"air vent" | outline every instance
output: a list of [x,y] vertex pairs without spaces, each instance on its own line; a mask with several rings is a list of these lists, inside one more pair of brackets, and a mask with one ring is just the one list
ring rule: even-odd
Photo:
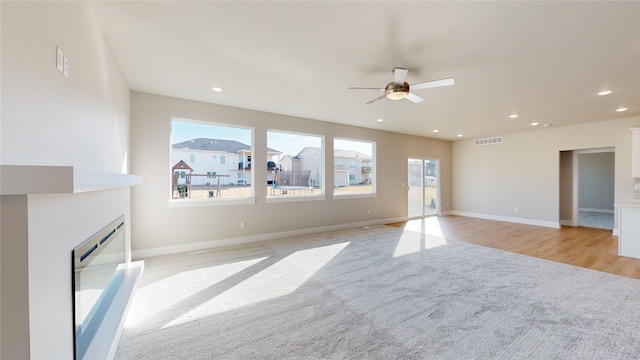
[[503,137],[492,137],[494,138],[476,139],[475,141],[475,145],[477,146],[486,145],[501,144],[503,141]]

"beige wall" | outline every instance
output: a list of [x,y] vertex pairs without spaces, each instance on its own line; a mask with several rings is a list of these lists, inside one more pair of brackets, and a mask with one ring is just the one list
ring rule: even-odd
[[560,151],[560,190],[559,219],[561,225],[577,225],[577,218],[574,223],[573,214],[573,151]]
[[604,211],[613,211],[614,199],[615,177],[614,178],[615,153],[611,152],[598,152],[594,153],[588,153],[578,154],[578,206],[580,210],[585,209],[594,209]]
[[[2,165],[64,165],[118,173],[128,168],[130,92],[97,26],[93,21],[86,2],[13,2],[1,1],[1,92],[0,161]],[[73,359],[72,291],[71,250],[120,215],[129,215],[130,193],[128,188],[81,194],[2,196],[1,283],[2,300],[0,318],[2,333],[2,358],[31,359]],[[67,79],[55,66],[56,45],[63,50],[70,63],[70,75]],[[26,276],[28,271],[28,281],[15,281],[14,276]],[[14,226],[14,218],[21,218],[20,226]],[[7,337],[7,329],[17,329]],[[15,246],[17,241],[23,241],[22,246]],[[29,220],[23,219],[26,210]]]
[[568,127],[547,128],[534,131],[505,135],[503,143],[498,145],[475,146],[473,139],[453,142],[453,212],[468,215],[549,226],[558,226],[560,218],[560,151],[611,147],[615,148],[615,202],[633,198],[633,180],[631,176],[631,133],[628,128],[640,125],[640,117],[622,119]]
[[[408,157],[439,159],[441,167],[442,203],[444,211],[450,210],[451,200],[451,142],[429,139],[306,119],[214,105],[142,93],[134,92],[132,96],[132,158],[132,172],[144,176],[144,185],[132,189],[133,247],[135,256],[148,255],[173,251],[180,251],[219,244],[232,239],[238,242],[257,240],[271,235],[301,231],[317,231],[341,225],[382,222],[392,219],[404,219],[407,214],[407,161]],[[249,205],[184,207],[171,207],[169,199],[170,179],[170,125],[171,117],[255,127],[254,164],[266,163],[266,129],[296,131],[325,136],[325,148],[326,168],[331,169],[333,165],[332,146],[334,137],[372,140],[376,142],[377,197],[333,200],[332,188],[328,186],[326,200],[280,203],[266,203],[266,187],[256,186],[256,203]],[[266,179],[266,169],[256,166],[256,179]],[[333,183],[332,172],[325,171],[325,181]],[[240,229],[240,221],[246,221],[246,229]]]

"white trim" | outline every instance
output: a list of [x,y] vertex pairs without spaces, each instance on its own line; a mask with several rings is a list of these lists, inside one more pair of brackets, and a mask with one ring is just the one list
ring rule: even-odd
[[363,194],[356,193],[340,194],[336,195],[334,190],[333,199],[336,200],[346,199],[365,198],[373,198],[377,197],[377,194],[373,193],[361,193]]
[[559,222],[561,226],[569,226],[576,227],[577,225],[574,221],[570,220],[560,220],[560,222]]
[[256,204],[256,197],[249,197],[247,198],[227,198],[205,199],[191,199],[187,198],[181,199],[170,199],[168,204],[169,208],[185,208],[192,207],[215,206],[247,205]]
[[451,212],[455,215],[471,217],[492,220],[510,222],[531,225],[547,227],[554,228],[560,228],[560,224],[557,222],[536,220],[523,218],[519,218],[499,216],[487,214],[477,213],[462,211],[455,211]]
[[399,222],[409,220],[405,217],[400,218],[392,218],[367,221],[311,228],[264,234],[255,235],[225,239],[207,241],[178,245],[138,250],[132,252],[133,259],[141,259],[149,257],[173,254],[207,249],[246,244],[277,239],[287,237],[306,235],[317,233],[355,228],[365,226],[382,225],[395,222]]

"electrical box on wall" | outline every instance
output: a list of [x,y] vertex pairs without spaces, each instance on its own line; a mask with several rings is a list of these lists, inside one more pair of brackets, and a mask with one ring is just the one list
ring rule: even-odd
[[57,47],[56,48],[56,66],[59,71],[63,73],[64,76],[68,78],[69,76],[69,61],[67,57],[64,54],[61,48]]

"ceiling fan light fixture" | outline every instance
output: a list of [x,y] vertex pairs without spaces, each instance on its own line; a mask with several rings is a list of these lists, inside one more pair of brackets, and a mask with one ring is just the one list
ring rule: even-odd
[[401,85],[397,85],[391,81],[386,87],[385,91],[387,99],[394,100],[402,100],[408,95],[409,91],[409,85],[406,81]]

